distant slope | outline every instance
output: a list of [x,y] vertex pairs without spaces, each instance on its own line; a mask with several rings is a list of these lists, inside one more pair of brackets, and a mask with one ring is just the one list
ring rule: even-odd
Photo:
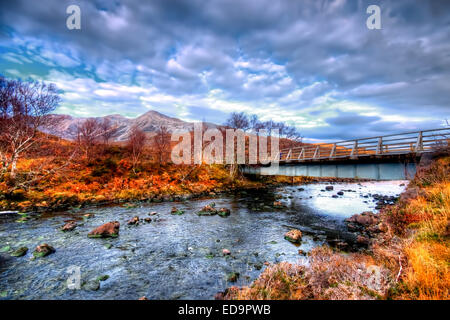
[[[103,117],[96,117],[94,118],[102,122],[106,118],[110,120],[113,125],[117,125],[118,129],[117,133],[113,138],[114,141],[123,141],[127,140],[131,128],[136,125],[146,133],[155,133],[160,126],[164,126],[171,132],[178,130],[192,131],[194,126],[194,122],[187,122],[176,118],[170,117],[156,111],[149,111],[136,118],[132,119],[116,114]],[[77,127],[89,118],[75,117],[67,115],[57,114],[53,114],[49,116],[55,119],[55,125],[43,131],[65,139],[75,140],[77,135]],[[217,125],[210,123],[204,123],[209,128],[217,128]]]

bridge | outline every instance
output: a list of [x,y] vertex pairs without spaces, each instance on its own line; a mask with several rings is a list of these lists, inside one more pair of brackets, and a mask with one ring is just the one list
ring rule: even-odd
[[241,169],[243,173],[261,175],[306,176],[317,177],[354,178],[378,180],[401,180],[412,179],[415,174],[417,164],[423,154],[432,152],[450,146],[450,127],[441,128],[351,140],[341,141],[333,143],[305,144],[301,146],[280,150],[278,156],[279,166],[243,166]]

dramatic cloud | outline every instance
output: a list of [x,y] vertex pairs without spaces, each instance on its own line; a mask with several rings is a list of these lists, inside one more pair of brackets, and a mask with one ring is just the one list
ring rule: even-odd
[[[165,0],[137,1],[77,0],[82,15],[81,30],[67,30],[66,25],[66,8],[74,1],[58,0],[42,0],[38,2],[18,0],[0,3],[0,72],[8,77],[35,78],[55,82],[62,91],[63,102],[57,112],[83,116],[117,113],[133,117],[151,109],[187,120],[202,120],[220,123],[233,111],[255,113],[265,120],[286,121],[299,127],[306,138],[320,140],[348,139],[354,137],[440,126],[445,118],[450,118],[450,1],[415,1],[411,0],[381,1],[320,0],[284,1],[263,0],[169,1]],[[367,6],[378,3],[382,10],[382,30],[369,30],[366,26]]]

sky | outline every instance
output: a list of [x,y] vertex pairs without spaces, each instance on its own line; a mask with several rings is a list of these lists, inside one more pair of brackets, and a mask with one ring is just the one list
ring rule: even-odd
[[[263,120],[283,121],[296,126],[308,141],[341,140],[441,127],[450,116],[450,1],[427,0],[284,0],[185,0],[117,1],[107,0],[70,0],[10,1],[0,0],[0,73],[8,78],[37,79],[55,83],[61,91],[62,102],[55,113],[84,117],[114,114],[135,117],[152,110],[188,121],[206,121],[222,124],[232,111],[258,115]],[[66,8],[73,3],[81,8],[81,30],[69,30],[66,26]],[[381,8],[381,29],[367,29],[367,6],[374,4]]]

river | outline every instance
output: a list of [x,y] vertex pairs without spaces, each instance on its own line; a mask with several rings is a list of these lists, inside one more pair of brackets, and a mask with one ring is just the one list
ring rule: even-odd
[[[377,194],[397,197],[405,188],[406,181],[335,183],[332,191],[325,191],[326,183],[278,187],[273,189],[222,194],[216,197],[191,200],[183,202],[141,203],[134,207],[111,206],[70,210],[65,212],[41,214],[23,223],[16,222],[19,216],[0,216],[0,299],[137,299],[142,296],[152,299],[212,299],[216,293],[232,285],[245,285],[251,283],[265,268],[264,262],[274,263],[284,261],[307,264],[307,257],[299,254],[299,250],[306,252],[330,239],[347,238],[353,236],[347,231],[344,220],[354,214],[369,210],[375,211],[376,202],[371,195]],[[88,232],[104,223],[117,220],[121,224],[119,238],[95,239],[86,237]],[[217,216],[199,216],[194,214],[211,201],[215,203],[217,208],[225,207],[231,209],[231,216],[224,218]],[[56,249],[55,253],[43,258],[32,259],[32,250],[41,243],[48,243]],[[299,228],[304,234],[301,245],[297,246],[287,241],[283,237],[290,227]],[[81,289],[68,289],[67,281],[75,269],[80,271]],[[79,225],[74,231],[64,233],[58,229],[69,219],[76,219]],[[134,216],[149,217],[154,221],[129,227],[126,222]],[[104,275],[110,276],[102,282],[98,290],[91,290],[84,284]],[[10,257],[11,251],[24,246],[30,249],[24,257]],[[240,273],[237,282],[231,283],[226,278],[232,272]],[[170,215],[172,205],[186,212],[182,215]],[[272,204],[278,197],[285,207],[281,209],[273,208]],[[225,256],[221,253],[223,249],[231,250],[231,255]],[[93,213],[94,217],[87,219],[82,216],[87,213]],[[343,190],[344,194],[336,198],[336,193]],[[153,211],[159,213],[153,217],[148,215]]]

